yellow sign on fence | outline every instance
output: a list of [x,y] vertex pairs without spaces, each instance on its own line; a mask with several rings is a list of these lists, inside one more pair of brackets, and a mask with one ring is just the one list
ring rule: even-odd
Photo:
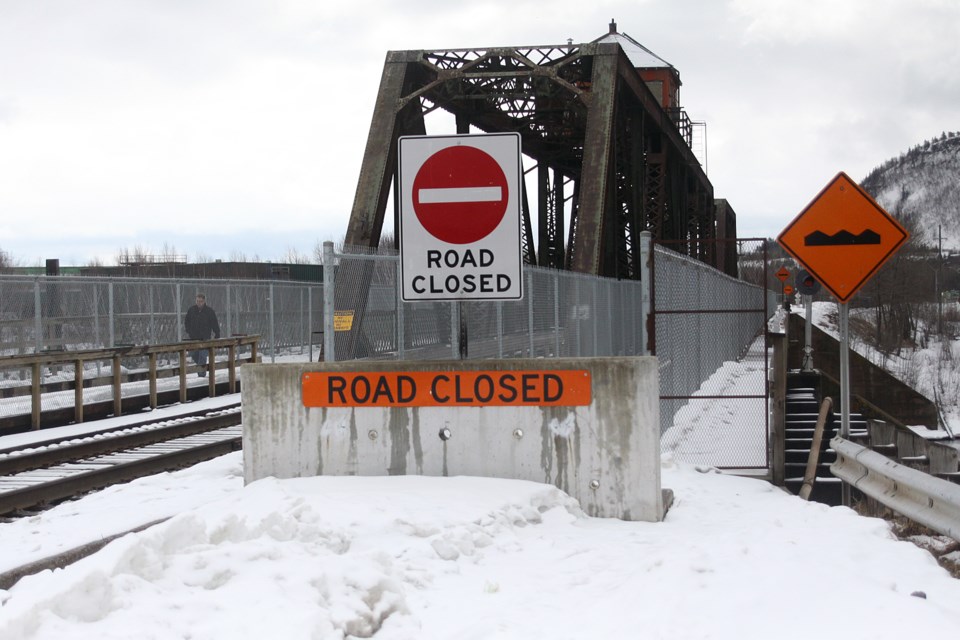
[[334,331],[351,331],[354,317],[354,311],[350,310],[351,311],[334,311]]

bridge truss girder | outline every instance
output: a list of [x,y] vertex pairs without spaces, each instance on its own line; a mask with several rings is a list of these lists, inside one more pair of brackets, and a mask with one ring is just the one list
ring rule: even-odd
[[[520,132],[523,153],[537,163],[537,245],[535,249],[528,194],[523,193],[523,255],[528,263],[620,278],[638,278],[638,233],[648,229],[657,240],[686,240],[686,251],[699,259],[709,259],[701,241],[715,238],[713,188],[679,131],[616,43],[588,43],[550,46],[429,51],[392,51],[387,54],[346,237],[346,245],[377,246],[383,228],[387,203],[397,171],[397,143],[399,136],[425,133],[424,116],[439,108],[455,115],[458,131]],[[396,197],[393,215],[398,216]]]

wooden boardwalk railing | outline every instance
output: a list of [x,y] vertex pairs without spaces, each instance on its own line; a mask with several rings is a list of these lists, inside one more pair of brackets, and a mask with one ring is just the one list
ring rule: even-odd
[[[205,349],[209,352],[205,368],[209,397],[216,396],[217,374],[218,369],[227,369],[227,387],[230,393],[237,393],[237,367],[246,362],[258,362],[259,335],[249,336],[236,336],[205,341],[185,341],[171,344],[119,346],[112,348],[70,351],[51,351],[28,355],[0,356],[0,374],[6,378],[7,384],[0,389],[0,399],[30,395],[31,409],[30,428],[37,429],[41,428],[42,399],[44,394],[70,390],[74,391],[73,421],[78,423],[84,420],[84,389],[111,386],[114,416],[122,415],[122,384],[146,380],[149,385],[149,407],[158,407],[158,379],[179,376],[179,401],[187,402],[187,373],[202,371],[200,367],[191,364],[188,359],[189,352]],[[42,374],[45,368],[69,370],[72,366],[73,379],[44,383]],[[109,374],[85,378],[86,364],[98,364],[109,363]],[[124,372],[123,362],[134,358],[147,359],[146,370]],[[10,375],[18,370],[29,370],[28,384],[10,384]],[[161,367],[161,358],[168,354],[167,364]],[[217,360],[215,356],[226,351],[226,358]]]

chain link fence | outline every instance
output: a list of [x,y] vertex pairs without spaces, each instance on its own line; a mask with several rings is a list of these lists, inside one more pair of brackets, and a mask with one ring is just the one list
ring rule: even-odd
[[[350,254],[333,255],[336,297],[335,313],[351,319],[348,327],[344,324],[335,343],[336,361],[360,358],[395,360],[459,359],[463,346],[468,358],[543,358],[641,355],[645,353],[643,334],[642,282],[620,281],[564,271],[524,266],[524,299],[516,301],[402,301],[400,293],[400,264],[397,255]],[[355,333],[351,340],[339,335],[347,332]]]
[[[261,335],[260,352],[268,362],[283,354],[316,360],[324,352],[338,360],[361,358],[388,360],[459,359],[464,352],[468,358],[532,358],[630,356],[653,352],[660,360],[661,430],[668,430],[679,413],[705,401],[703,383],[729,363],[748,368],[743,356],[762,333],[775,306],[765,299],[774,294],[660,246],[652,248],[648,236],[641,243],[644,265],[653,264],[653,271],[644,270],[641,281],[617,280],[529,266],[523,267],[525,298],[517,301],[401,301],[399,259],[395,252],[363,250],[334,255],[331,247],[324,268],[325,283],[207,279],[115,278],[56,276],[0,276],[0,355],[21,355],[45,351],[172,343],[186,339],[182,319],[198,292],[206,293],[207,302],[217,313],[223,335]],[[766,396],[765,373],[761,373],[759,387],[746,393],[725,391],[728,396]],[[649,314],[654,316],[654,336],[647,336]],[[745,466],[751,460],[733,460],[729,466]],[[765,406],[756,419],[766,425]]]
[[187,338],[182,320],[198,293],[205,293],[207,303],[217,314],[222,336],[261,335],[261,352],[269,358],[285,352],[308,353],[312,343],[319,350],[319,337],[311,334],[322,327],[323,290],[321,285],[313,283],[200,279],[116,278],[53,276],[25,277],[0,275],[0,355],[21,355],[49,350],[72,350],[175,343]]
[[[762,286],[732,277],[664,246],[657,245],[654,252],[655,328],[655,355],[659,358],[662,433],[666,434],[662,445],[684,461],[726,468],[766,468],[768,435],[766,325],[776,306],[776,294]],[[764,240],[739,241],[738,255],[749,255],[761,262],[758,278],[765,272]],[[753,273],[758,265],[741,266],[737,270],[742,274]]]

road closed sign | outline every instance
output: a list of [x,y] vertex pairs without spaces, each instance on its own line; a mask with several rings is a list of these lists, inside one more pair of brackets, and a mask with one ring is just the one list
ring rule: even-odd
[[519,133],[401,137],[399,141],[399,183],[402,298],[406,301],[427,300],[517,300],[522,298],[522,264],[520,207],[522,170]]

